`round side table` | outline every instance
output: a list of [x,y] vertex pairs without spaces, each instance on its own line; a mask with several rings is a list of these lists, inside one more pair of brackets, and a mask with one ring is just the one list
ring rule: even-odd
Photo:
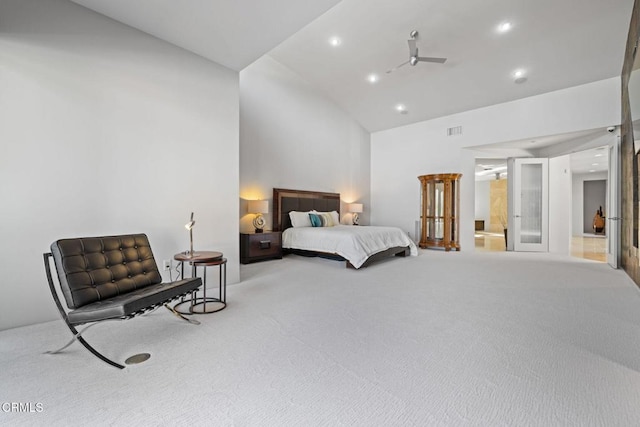
[[[195,267],[204,267],[203,286],[203,297],[195,298],[194,304],[191,305],[189,309],[190,313],[195,314],[213,313],[219,311],[220,311],[226,307],[226,272],[227,258],[221,258],[221,259],[208,262],[201,262],[195,263]],[[207,297],[206,293],[207,267],[213,267],[218,266],[218,297]]]
[[[187,262],[192,265],[192,277],[196,277],[198,267],[204,267],[202,292],[203,296],[199,297],[195,291],[191,298],[182,300],[173,307],[179,313],[187,315],[212,313],[220,311],[226,307],[226,268],[227,260],[223,257],[221,252],[207,251],[198,251],[191,255],[188,253],[181,253],[174,255],[174,260],[181,262],[181,277],[184,278],[184,263]],[[207,267],[218,266],[219,270],[219,286],[218,297],[207,297]],[[189,304],[189,308],[182,308],[185,304]]]

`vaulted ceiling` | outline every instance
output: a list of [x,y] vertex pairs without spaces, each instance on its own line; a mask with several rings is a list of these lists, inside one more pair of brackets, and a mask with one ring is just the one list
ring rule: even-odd
[[[489,0],[485,1],[403,0],[319,0],[311,1],[281,0],[274,2],[251,0],[110,0],[73,0],[78,3],[233,69],[241,70],[264,54],[269,55],[298,74],[331,99],[369,131],[376,131],[613,77],[620,75],[633,0]],[[445,64],[421,62],[414,66],[406,65],[390,73],[385,72],[409,59],[408,41],[411,30],[419,31],[417,42],[420,56],[447,57]],[[501,33],[496,28],[505,21],[511,24],[511,30]],[[518,84],[514,74],[518,69],[523,73]],[[368,79],[372,73],[378,77],[373,84]],[[404,111],[397,111],[398,104],[404,105]],[[337,36],[339,43],[329,43]]]
[[71,0],[81,5],[178,46],[191,51],[234,70],[239,71],[263,55],[339,2],[341,0],[316,0],[310,1],[288,0],[269,1],[243,0]]

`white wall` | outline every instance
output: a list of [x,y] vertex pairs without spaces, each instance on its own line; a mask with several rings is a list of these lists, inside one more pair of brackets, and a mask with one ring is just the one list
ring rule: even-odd
[[[582,236],[584,233],[584,181],[595,180],[608,180],[607,172],[596,172],[598,173],[578,174],[572,174],[572,187],[571,191],[572,197],[572,234],[575,236]],[[606,209],[604,205],[602,209]]]
[[[456,172],[464,174],[461,180],[461,245],[463,250],[474,250],[473,230],[474,202],[474,152],[464,148],[487,144],[610,126],[620,122],[620,83],[618,77],[584,85],[501,104],[379,132],[371,134],[371,155],[372,221],[400,227],[408,231],[414,229],[414,222],[418,217],[420,200],[417,176],[424,174]],[[453,126],[463,126],[463,136],[446,137],[446,129]]]
[[570,154],[549,159],[549,252],[564,254],[570,254],[572,214],[572,205],[570,196],[572,184],[571,171]]
[[488,230],[490,226],[490,187],[491,181],[487,180],[480,181],[476,180],[475,183],[475,203],[474,220],[485,220],[484,229]]
[[0,227],[0,269],[3,273],[0,306],[0,329],[60,318],[49,293],[41,257],[58,238],[146,232],[159,265],[188,246],[188,235],[184,227],[191,211],[195,211],[195,249],[218,249],[229,259],[228,282],[238,281],[238,189],[239,137],[238,74],[230,70],[64,0],[3,0],[0,4],[0,114],[0,183],[1,216]]
[[[299,76],[270,57],[265,56],[240,72],[240,195],[242,199],[240,205],[241,230],[253,230],[251,223],[252,215],[246,215],[246,199],[270,199],[269,208],[272,213],[272,188],[281,188],[341,193],[342,213],[346,213],[345,203],[359,202],[364,204],[364,212],[360,215],[361,225],[369,224],[370,200],[370,135],[366,130]],[[271,229],[271,215],[265,215],[266,229]],[[351,215],[347,214],[344,219],[350,221]]]

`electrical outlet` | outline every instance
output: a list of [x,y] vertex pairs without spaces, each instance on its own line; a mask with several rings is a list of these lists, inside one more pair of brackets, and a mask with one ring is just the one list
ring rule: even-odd
[[163,267],[164,271],[169,271],[171,268],[171,260],[164,260],[163,263]]

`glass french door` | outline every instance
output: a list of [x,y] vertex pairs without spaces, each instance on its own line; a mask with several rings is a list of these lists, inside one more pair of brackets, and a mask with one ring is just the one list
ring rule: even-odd
[[548,252],[548,208],[548,158],[519,158],[509,160],[510,169],[509,174],[511,192],[509,214],[509,224],[508,229],[513,238],[509,245],[513,251]]

